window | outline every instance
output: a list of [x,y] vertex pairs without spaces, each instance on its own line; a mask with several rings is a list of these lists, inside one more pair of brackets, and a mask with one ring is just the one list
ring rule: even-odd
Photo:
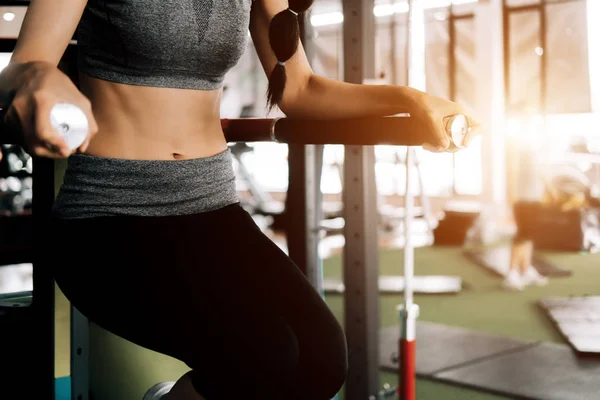
[[546,36],[547,78],[546,90],[547,102],[547,113],[552,114],[584,113],[591,111],[590,81],[588,55],[588,42],[586,2],[581,0],[567,2],[563,2],[546,5]]

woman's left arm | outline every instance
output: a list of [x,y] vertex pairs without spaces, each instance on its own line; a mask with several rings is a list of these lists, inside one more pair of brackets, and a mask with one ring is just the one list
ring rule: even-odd
[[[289,117],[299,117],[319,119],[329,119],[391,115],[406,111],[415,101],[414,97],[422,92],[406,87],[396,86],[363,85],[351,84],[322,77],[314,74],[309,64],[301,43],[299,43],[297,51],[291,59],[286,62],[287,83],[279,108]],[[275,14],[287,8],[287,0],[254,0],[251,15],[250,31],[258,55],[267,77],[271,74],[277,62],[269,43],[268,31],[270,22]]]
[[[464,109],[456,103],[435,97],[418,90],[406,86],[352,84],[338,81],[319,76],[313,72],[300,42],[297,51],[285,64],[287,83],[279,106],[283,113],[292,118],[333,119],[386,116],[408,112],[428,123],[437,135],[438,143],[430,143],[429,149],[443,150],[450,144],[443,128],[443,118],[448,115],[466,113]],[[251,13],[250,31],[259,59],[268,78],[278,62],[269,44],[269,23],[275,15],[288,7],[287,0],[254,0]]]

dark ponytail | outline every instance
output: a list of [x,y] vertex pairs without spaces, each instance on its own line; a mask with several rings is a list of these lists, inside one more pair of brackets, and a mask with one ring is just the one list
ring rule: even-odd
[[286,72],[284,63],[288,60],[296,53],[300,36],[300,31],[298,19],[312,4],[314,0],[289,0],[289,8],[276,14],[270,23],[269,32],[270,45],[274,52],[278,62],[271,74],[269,80],[267,99],[269,110],[275,106],[280,104],[286,83]]

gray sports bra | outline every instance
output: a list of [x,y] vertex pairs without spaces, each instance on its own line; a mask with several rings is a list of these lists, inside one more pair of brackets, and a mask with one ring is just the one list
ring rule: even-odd
[[251,4],[253,0],[89,0],[78,28],[79,70],[91,76],[109,81],[136,85],[210,90],[222,87],[224,76],[238,61],[246,49]]

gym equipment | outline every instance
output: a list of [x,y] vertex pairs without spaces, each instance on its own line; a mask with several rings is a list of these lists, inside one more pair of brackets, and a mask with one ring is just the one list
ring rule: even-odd
[[459,368],[454,369],[437,374],[435,378],[445,382],[464,385],[493,392],[506,394],[509,398],[545,400],[571,400],[592,399],[596,397],[600,390],[598,375],[600,371],[600,362],[593,358],[577,358],[568,346],[548,343],[539,343],[518,351],[510,352]]
[[389,398],[397,396],[396,395],[398,390],[398,386],[392,387],[386,383],[381,390],[379,390],[377,394],[369,396],[369,400],[377,400]]
[[[413,302],[414,282],[414,248],[411,236],[411,229],[413,222],[414,197],[411,191],[412,183],[411,170],[414,163],[415,153],[412,148],[407,147],[406,158],[406,178],[404,228],[405,235],[404,256],[404,302],[397,307],[401,321],[400,338],[398,342],[398,352],[401,356],[398,371],[398,379],[399,385],[398,394],[401,400],[416,400],[416,321],[419,315],[419,306]],[[406,25],[406,35],[407,39],[405,49],[407,67],[406,72],[408,85],[423,90],[421,79],[414,73],[420,68],[420,62],[413,57],[413,53],[424,54],[423,42],[416,39],[416,35],[412,35],[415,25],[415,17],[423,16],[424,10],[420,4],[415,8],[416,1],[408,0],[408,9]],[[450,147],[451,151],[457,151],[465,146],[466,139],[471,130],[470,124],[465,115],[451,115],[444,118],[445,130],[451,141]],[[420,180],[421,189],[423,184]]]
[[[536,342],[521,340],[478,332],[431,322],[419,321],[416,325],[416,330],[420,339],[417,345],[417,352],[416,373],[420,376],[430,377],[435,375],[440,371],[445,371],[497,355],[529,347]],[[380,362],[383,368],[392,371],[396,371],[398,367],[398,353],[397,344],[399,337],[398,329],[394,327],[387,327],[380,330],[381,346]]]
[[[410,117],[410,114],[401,114],[396,116],[359,118],[354,119],[332,120],[295,119],[286,117],[271,119],[263,118],[223,119],[221,123],[227,142],[270,142],[307,145],[314,144],[340,144],[354,146],[390,145],[421,146],[428,136],[434,138],[433,134],[420,122]],[[2,142],[6,144],[24,144],[17,127],[1,124],[2,131]],[[0,105],[0,118],[4,119],[4,115],[7,107]]]
[[8,145],[2,145],[1,151],[7,159],[0,161],[0,176],[4,177],[15,176],[13,177],[23,178],[31,176],[32,170],[32,165],[31,158],[20,146]]
[[[253,148],[244,142],[228,144],[232,154],[237,163],[237,172],[240,177],[244,181],[251,196],[251,200],[242,199],[242,203],[249,213],[274,217],[274,219],[282,213],[284,208],[283,204],[273,201],[267,192],[262,189],[260,185],[248,170],[243,160],[244,154],[253,152]],[[249,118],[255,115],[255,104],[244,105],[239,114],[239,118]],[[272,224],[275,225],[275,219]]]
[[[413,276],[413,289],[414,293],[431,294],[438,294],[459,293],[462,288],[462,282],[460,277],[456,276]],[[378,281],[380,293],[394,294],[403,293],[405,285],[405,279],[401,276],[380,276]],[[336,293],[341,294],[345,292],[345,287],[343,281],[332,279],[325,279],[323,282],[323,287],[326,293]]]
[[15,215],[0,217],[0,249],[2,252],[2,259],[0,265],[27,263],[27,254],[31,252],[32,248],[32,239],[31,234],[34,223],[32,215],[27,213]]
[[65,139],[70,150],[73,150],[79,147],[85,140],[89,132],[88,121],[84,112],[79,108],[71,104],[62,103],[58,103],[50,110],[50,118],[52,127]]
[[[414,218],[420,218],[425,230],[419,229],[419,232],[423,237],[419,246],[431,245],[433,238],[433,222],[434,217],[431,214],[431,209],[429,199],[423,189],[423,176],[419,161],[415,154],[415,170],[416,168],[419,184],[419,194],[421,205],[413,208],[413,212]],[[379,210],[382,229],[386,232],[393,232],[399,235],[403,235],[403,221],[405,210],[397,206],[385,203],[385,195],[379,194]],[[401,159],[397,156],[396,164],[405,164],[405,160]]]
[[241,142],[239,143],[235,143],[229,146],[233,157],[237,162],[237,171],[238,173],[245,183],[252,197],[253,201],[245,204],[251,213],[267,216],[272,216],[281,214],[283,211],[283,204],[272,200],[268,194],[260,186],[246,167],[242,159],[243,154],[252,151],[252,148],[245,143]]
[[161,399],[162,397],[167,395],[172,388],[176,382],[160,382],[151,387],[145,394],[142,400],[152,400]]
[[[288,232],[291,223],[285,210],[289,205],[289,200],[287,197],[285,203],[273,200],[269,194],[259,184],[246,167],[242,158],[245,153],[253,152],[253,148],[244,142],[238,142],[228,145],[234,158],[237,162],[237,169],[236,171],[247,187],[247,189],[250,194],[250,199],[242,198],[242,204],[251,214],[255,214],[273,218],[269,226],[275,230],[285,230],[289,244],[292,232]],[[323,206],[323,223],[329,219],[339,217],[342,213],[341,209],[334,204],[325,203]],[[291,191],[288,187],[288,196]],[[290,153],[290,157],[294,157]]]
[[556,165],[551,165],[545,172],[542,177],[545,189],[542,204],[557,206],[563,211],[593,206],[594,201],[593,194],[593,185],[583,171],[571,164],[560,164]]
[[23,371],[29,371],[37,360],[35,341],[39,339],[37,335],[35,314],[31,304],[32,299],[31,292],[25,293],[0,294],[0,351],[2,355],[2,362],[0,362],[0,374],[3,378],[2,399],[33,398],[26,395],[29,394],[28,386],[36,386],[30,381],[30,377],[24,376]]
[[540,202],[523,202],[515,203],[514,210],[515,218],[521,230],[521,226],[529,233],[536,248],[542,250],[575,251],[587,251],[592,252],[600,247],[600,208],[594,207],[580,207],[564,210],[561,205],[547,204]]
[[[88,123],[86,115],[81,109],[74,105],[65,103],[58,103],[51,109],[49,118],[52,126],[65,140],[70,149],[73,150],[80,146],[84,141],[88,134]],[[19,126],[9,125],[8,127],[4,125],[2,134],[7,138],[2,140],[4,144],[16,144],[23,145],[23,139],[18,130]],[[7,102],[0,102],[0,116],[3,122],[12,98],[0,98],[0,101],[9,101]]]
[[[470,260],[479,265],[500,276],[505,277],[508,273],[510,265],[511,245],[504,245],[490,248],[477,248],[465,250],[463,254]],[[542,275],[550,277],[567,277],[572,275],[572,271],[566,270],[552,264],[541,256],[534,253],[532,263],[534,268]]]
[[[465,386],[506,396],[513,399],[558,400],[594,399],[600,389],[597,377],[600,372],[600,359],[589,357],[577,358],[568,346],[541,342],[521,340],[427,322],[420,321],[417,325],[417,333],[422,340],[418,341],[416,371],[418,376],[433,380]],[[381,329],[380,363],[385,370],[396,371],[398,367],[398,355],[396,351],[399,332],[395,327]]]
[[229,119],[222,120],[222,126],[228,142],[272,142],[292,144],[338,144],[352,146],[392,145],[421,146],[428,136],[432,135],[420,121],[410,117],[410,114],[400,114],[395,116],[383,117],[375,117],[334,120],[301,119],[285,118],[265,119],[261,118]]
[[451,142],[450,146],[449,151],[457,151],[466,147],[465,140],[467,136],[471,129],[470,124],[465,115],[459,114],[444,117],[445,128],[451,138]]
[[[26,224],[19,223],[19,230],[30,225],[26,243],[12,243],[0,247],[1,256],[0,264],[33,263],[33,283],[34,291],[29,293],[29,306],[12,308],[8,319],[7,313],[0,313],[0,330],[3,358],[6,362],[0,363],[0,373],[12,384],[3,386],[3,398],[35,398],[53,400],[61,385],[55,380],[54,367],[55,333],[54,329],[55,315],[55,288],[51,273],[51,266],[44,259],[44,255],[34,250],[44,241],[44,225],[54,200],[54,161],[49,159],[34,157],[27,160],[25,175],[31,176],[34,163],[36,168],[35,185],[28,185],[31,189],[31,208],[35,210],[34,216],[27,214],[6,218],[1,225],[6,226],[6,221],[17,222],[16,218],[26,218]],[[88,326],[87,320],[73,307],[71,307],[71,374],[69,392],[77,399],[88,400],[88,369],[87,362],[88,348],[87,344]],[[0,102],[0,142],[6,150],[6,144],[20,144],[21,140],[11,141],[11,135],[17,134],[16,138],[21,138],[13,127],[8,128],[3,124],[6,107],[10,99],[2,98]],[[71,41],[59,65],[64,72],[77,84],[75,41]],[[17,40],[1,38],[0,43],[0,52],[12,53]],[[59,127],[64,122],[62,110],[54,112],[56,118],[53,122]],[[75,128],[81,128],[81,118],[75,118]],[[13,328],[4,329],[7,323]],[[27,5],[26,1],[17,5]],[[24,375],[21,371],[29,372]]]
[[593,193],[593,186],[583,172],[574,166],[567,164],[560,164],[547,167],[541,177],[533,178],[532,184],[538,181],[543,181],[544,189],[541,201],[537,201],[537,196],[527,201],[519,201],[514,206],[514,216],[519,230],[527,232],[537,249],[572,251],[588,251],[592,252],[600,248],[600,210]]
[[479,211],[461,210],[450,210],[448,209],[444,211],[444,217],[439,221],[438,225],[434,230],[434,244],[438,246],[462,246],[465,242],[467,238],[469,230],[471,229],[479,216]]
[[[411,231],[413,219],[414,198],[411,192],[413,157],[414,153],[411,148],[407,146],[406,157],[406,183],[404,213],[404,230],[405,234],[404,251],[404,279],[405,283],[403,304],[396,306],[401,321],[400,332],[400,337],[397,343],[398,352],[400,356],[399,365],[397,369],[398,377],[398,393],[400,400],[416,400],[416,321],[419,315],[419,306],[413,302],[414,251],[412,242]],[[412,34],[414,21],[413,15],[416,11],[412,0],[408,0],[408,9],[406,25],[407,39],[405,48],[408,67],[406,71],[408,85],[415,86],[415,77],[411,72],[415,66],[413,64],[414,60],[412,56],[414,43]],[[452,126],[447,124],[446,129]],[[455,139],[450,135],[453,141]]]
[[32,274],[32,265],[29,263],[24,263],[22,264],[12,264],[0,265],[0,304],[2,301],[3,296],[11,295],[15,293],[29,292],[33,289]]
[[0,293],[0,302],[11,301],[21,301],[30,302],[31,300],[31,291],[18,291],[20,292],[4,293]]
[[596,355],[600,353],[600,296],[590,296],[588,297],[571,297],[567,298],[559,297],[551,297],[540,300],[539,304],[561,334],[569,343],[576,352],[582,354],[594,354]]

